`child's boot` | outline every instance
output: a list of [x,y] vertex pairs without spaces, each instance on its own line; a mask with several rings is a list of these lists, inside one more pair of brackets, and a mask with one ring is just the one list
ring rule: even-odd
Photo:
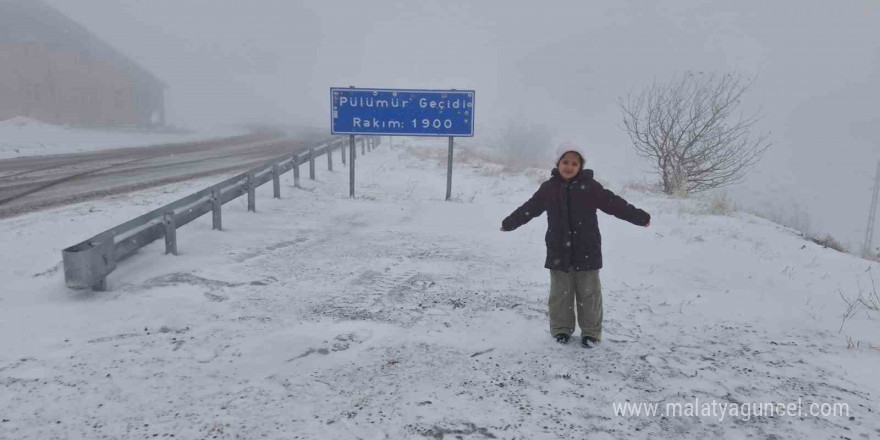
[[599,345],[601,341],[597,339],[590,336],[584,336],[582,339],[582,345],[586,348],[593,348]]

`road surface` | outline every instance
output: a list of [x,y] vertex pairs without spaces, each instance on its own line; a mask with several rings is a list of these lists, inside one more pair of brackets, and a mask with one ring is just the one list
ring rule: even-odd
[[242,136],[184,143],[109,150],[77,154],[29,157],[0,160],[0,218],[10,217],[46,208],[222,173],[240,172],[320,142],[314,135],[286,136],[277,132],[256,132]]

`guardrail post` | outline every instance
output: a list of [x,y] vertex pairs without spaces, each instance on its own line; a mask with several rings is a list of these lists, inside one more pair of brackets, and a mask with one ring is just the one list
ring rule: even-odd
[[325,149],[327,155],[328,171],[333,171],[333,166],[332,155],[333,147],[332,143],[328,143]]
[[292,161],[292,165],[294,177],[294,185],[296,188],[300,188],[300,182],[299,157],[298,153],[294,153]]
[[163,219],[164,227],[165,249],[166,247],[165,254],[169,254],[178,255],[176,237],[176,226],[173,211],[165,211]]
[[273,172],[273,192],[274,198],[279,199],[281,198],[280,185],[280,173],[279,166],[276,162],[273,166],[272,174]]
[[222,222],[221,211],[222,203],[220,199],[220,189],[214,188],[211,195],[212,211],[212,216],[213,230],[222,231]]
[[248,211],[255,212],[255,191],[256,187],[255,182],[255,177],[253,172],[249,172],[247,176],[247,182],[248,204]]
[[309,176],[310,180],[315,180],[315,160],[314,162],[315,154],[315,149],[310,147],[309,152]]
[[346,153],[345,142],[340,142],[339,145],[342,165],[345,166],[346,164]]

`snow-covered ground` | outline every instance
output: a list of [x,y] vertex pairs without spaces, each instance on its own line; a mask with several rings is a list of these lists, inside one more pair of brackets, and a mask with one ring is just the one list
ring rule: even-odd
[[[348,171],[337,164],[330,174],[320,160],[316,183],[303,178],[304,189],[293,189],[291,175],[285,176],[281,200],[271,199],[271,184],[258,190],[257,213],[247,213],[244,198],[224,206],[224,232],[211,231],[209,215],[177,231],[180,257],[164,256],[164,243],[156,242],[122,263],[109,279],[110,292],[74,292],[64,288],[60,249],[223,178],[215,178],[91,202],[0,221],[0,280],[0,439],[159,438],[563,439],[604,438],[880,438],[880,349],[880,314],[861,307],[840,330],[845,301],[870,287],[870,272],[880,281],[880,265],[824,249],[773,223],[745,214],[710,215],[705,204],[627,190],[597,169],[597,176],[635,204],[653,213],[652,226],[644,230],[600,213],[606,267],[602,271],[605,307],[605,340],[597,349],[558,345],[550,338],[546,312],[549,276],[543,266],[544,216],[510,234],[498,231],[501,220],[534,192],[547,171],[511,174],[472,157],[454,167],[453,202],[445,202],[445,141],[396,141],[358,159],[357,198],[348,199]],[[726,416],[663,416],[617,416],[613,405],[625,403],[695,404],[729,404]],[[731,416],[729,407],[769,402],[800,403],[804,415]],[[847,416],[810,416],[810,404],[847,404]]]
[[174,143],[238,135],[247,131],[239,127],[223,126],[187,133],[176,133],[150,132],[130,130],[110,130],[82,129],[44,123],[36,120],[20,117],[0,121],[0,159],[20,157],[76,153],[110,149]]

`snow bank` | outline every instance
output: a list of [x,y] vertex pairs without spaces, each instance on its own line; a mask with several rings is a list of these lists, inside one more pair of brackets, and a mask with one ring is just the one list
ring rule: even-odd
[[183,133],[152,132],[129,130],[113,130],[79,129],[46,123],[22,116],[0,121],[0,159],[19,157],[75,153],[117,148],[145,146],[189,141],[219,137],[233,136],[245,132],[241,127],[217,127],[196,132]]
[[[446,142],[416,142],[412,148],[396,142],[358,159],[357,198],[348,199],[348,171],[338,164],[330,174],[320,161],[315,183],[303,177],[303,189],[293,189],[290,173],[284,177],[282,200],[272,200],[270,184],[258,190],[257,213],[248,213],[243,198],[224,206],[224,232],[211,231],[209,216],[178,230],[180,257],[163,256],[163,243],[152,244],[121,264],[109,280],[110,293],[71,292],[64,288],[60,249],[222,178],[177,185],[0,221],[0,240],[7,245],[0,267],[4,288],[0,298],[0,437],[5,438],[465,438],[782,438],[873,437],[879,434],[877,362],[880,358],[877,315],[863,309],[840,325],[845,305],[838,292],[851,296],[866,285],[867,270],[880,271],[879,265],[824,249],[775,224],[747,215],[711,216],[695,203],[629,191],[624,197],[653,214],[652,227],[645,230],[601,214],[606,267],[602,272],[605,303],[605,340],[597,349],[558,345],[550,338],[546,313],[549,276],[543,267],[543,216],[513,233],[498,232],[501,219],[530,196],[538,185],[535,174],[508,174],[473,157],[454,168],[453,202],[445,202],[445,165],[437,166]],[[714,402],[738,406],[765,402],[813,404],[847,404],[848,414],[831,416],[664,416],[617,416],[614,407],[624,403],[694,404]]]

